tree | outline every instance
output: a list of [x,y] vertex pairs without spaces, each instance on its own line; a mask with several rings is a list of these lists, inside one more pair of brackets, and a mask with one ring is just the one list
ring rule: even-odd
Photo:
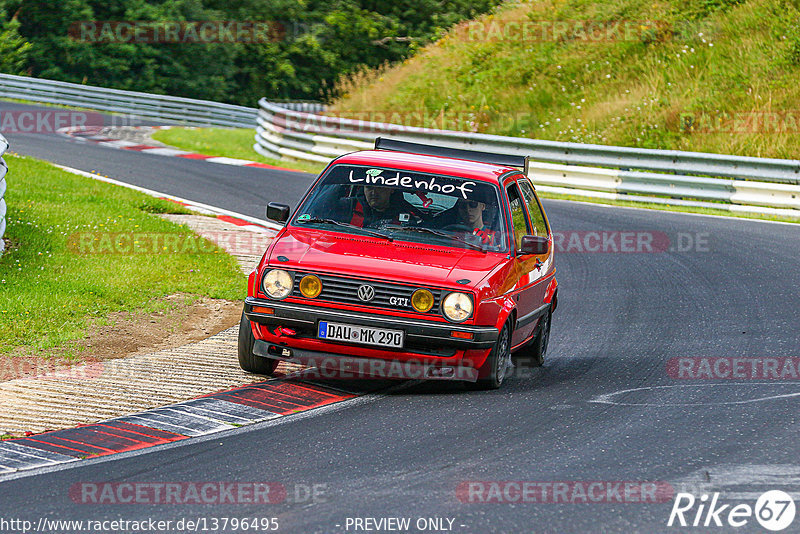
[[[341,76],[365,67],[373,67],[407,58],[419,45],[434,39],[446,28],[459,21],[490,9],[500,0],[397,0],[391,3],[365,0],[36,0],[0,0],[0,27],[3,47],[2,68],[8,72],[26,72],[33,76],[124,89],[222,101],[251,106],[261,97],[277,99],[328,99],[334,97],[334,84]],[[94,42],[69,30],[84,21],[237,21],[270,22],[277,30],[272,41],[251,43]]]
[[[15,17],[2,24],[2,29],[0,29],[0,72],[11,74],[26,74],[30,52],[32,47],[31,43],[27,42],[19,33],[20,24]],[[6,18],[2,16],[2,21]]]

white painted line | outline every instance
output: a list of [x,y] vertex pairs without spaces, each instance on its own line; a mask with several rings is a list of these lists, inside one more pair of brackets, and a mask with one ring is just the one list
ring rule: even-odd
[[234,158],[222,157],[213,157],[205,159],[206,162],[238,166],[241,166],[253,163],[257,163],[256,162],[249,160],[238,159]]
[[130,146],[135,146],[139,144],[135,142],[124,140],[115,140],[111,141],[97,143],[101,146],[105,146],[115,148],[122,148]]
[[181,407],[176,405],[168,405],[168,406],[157,408],[135,415],[145,417],[153,415],[162,416],[167,419],[173,421],[173,424],[191,429],[204,431],[209,428],[218,427],[230,428],[232,426],[206,416],[193,413],[187,409],[181,409]]
[[205,397],[188,401],[173,405],[173,407],[187,407],[193,410],[226,423],[233,424],[244,424],[262,421],[281,416],[275,413],[245,405],[214,398]]
[[190,200],[144,188],[81,170],[56,164],[53,165],[65,171],[104,182],[124,187],[138,191],[154,197],[168,199],[186,204],[192,209],[209,214],[222,215],[226,215],[244,220],[274,230],[280,230],[284,226],[272,222],[216,207]]
[[147,415],[156,414],[173,418],[183,426],[205,433],[215,432],[228,429],[234,426],[234,425],[202,413],[198,410],[194,410],[189,406],[175,405],[171,405],[166,407],[152,410],[144,413]]
[[154,413],[154,411],[150,411],[134,415],[113,419],[111,421],[121,421],[136,424],[187,436],[193,436],[202,435],[206,433],[205,431],[199,431],[195,428],[183,424],[184,422],[173,416],[166,415],[162,413]]
[[187,154],[191,154],[191,152],[183,151],[175,149],[169,148],[151,148],[138,151],[142,153],[159,155],[166,156],[174,156]]
[[19,453],[9,449],[10,450],[0,450],[0,466],[1,466],[13,469],[30,469],[43,466],[60,464],[62,462],[39,458]]
[[[239,426],[255,422],[252,420],[243,418],[239,418],[231,415],[207,410],[197,407],[182,405],[174,405],[170,407],[174,413],[181,413],[196,417],[201,417],[205,419],[230,426]],[[269,418],[264,416],[263,420],[267,420]]]
[[612,400],[617,396],[639,391],[652,391],[662,389],[685,388],[703,388],[749,386],[759,385],[800,387],[800,385],[787,382],[752,382],[718,383],[713,382],[704,384],[683,384],[641,387],[622,390],[596,396],[587,402],[623,406],[700,406],[737,405],[789,398],[800,397],[800,391],[784,394],[763,396],[756,398],[743,400],[701,403],[681,402],[677,403],[663,402],[630,403]]
[[2,455],[4,450],[8,451],[12,451],[23,455],[28,456],[42,460],[56,462],[63,462],[76,460],[73,457],[49,451],[39,449],[19,444],[13,441],[5,441],[0,444],[0,455]]
[[[168,410],[162,408],[116,419],[129,422],[145,421],[147,426],[158,429],[174,432],[188,436],[197,436],[221,431],[233,428],[233,426],[197,416],[188,413]],[[176,431],[172,429],[181,429]]]

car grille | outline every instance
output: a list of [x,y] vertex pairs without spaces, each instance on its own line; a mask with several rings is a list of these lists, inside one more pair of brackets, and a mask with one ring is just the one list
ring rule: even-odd
[[[291,296],[298,298],[304,298],[299,288],[299,282],[302,277],[308,274],[314,274],[321,279],[323,288],[321,293],[316,299],[342,303],[346,303],[383,308],[411,311],[415,311],[411,305],[411,299],[413,292],[420,288],[428,289],[434,295],[434,305],[427,314],[438,315],[443,290],[419,286],[409,286],[368,280],[340,277],[304,272],[296,272],[295,283]],[[365,302],[358,297],[358,288],[365,284],[374,287],[375,295],[371,301]],[[407,299],[407,306],[390,303],[392,297]]]

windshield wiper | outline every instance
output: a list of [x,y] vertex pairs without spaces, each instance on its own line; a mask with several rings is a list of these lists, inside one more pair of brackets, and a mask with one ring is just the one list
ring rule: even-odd
[[304,223],[324,223],[358,230],[372,236],[386,239],[391,242],[393,241],[393,237],[379,232],[367,229],[348,223],[343,222],[328,218],[321,218],[313,217],[302,220],[298,220],[295,222]]
[[468,246],[475,250],[479,250],[485,253],[488,252],[484,248],[461,238],[455,235],[424,227],[406,227],[394,225],[386,226],[386,229],[425,233],[449,239],[455,240]]

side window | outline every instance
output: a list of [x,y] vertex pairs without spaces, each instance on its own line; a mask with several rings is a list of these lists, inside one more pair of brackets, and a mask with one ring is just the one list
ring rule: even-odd
[[515,246],[515,250],[519,250],[521,246],[521,241],[522,237],[531,233],[529,224],[526,216],[522,198],[520,196],[517,186],[513,184],[507,189],[511,212],[514,238]]
[[532,235],[547,237],[548,231],[543,212],[532,187],[527,180],[521,178],[518,182],[523,196],[528,207],[528,212],[535,231]]

